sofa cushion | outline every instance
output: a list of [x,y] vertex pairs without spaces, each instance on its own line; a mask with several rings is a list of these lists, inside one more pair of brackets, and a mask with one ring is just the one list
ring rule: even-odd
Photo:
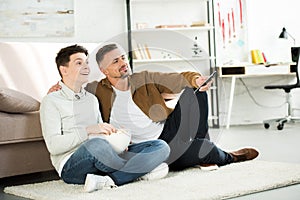
[[39,109],[40,103],[35,99],[21,92],[6,88],[0,88],[0,111],[4,112],[13,113],[23,113],[27,112],[38,111]]

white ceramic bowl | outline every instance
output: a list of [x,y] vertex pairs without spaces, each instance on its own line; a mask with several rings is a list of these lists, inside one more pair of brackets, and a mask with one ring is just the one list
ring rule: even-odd
[[119,154],[123,152],[128,146],[130,144],[131,138],[131,134],[127,131],[123,129],[117,129],[119,130],[115,133],[113,133],[110,135],[101,134],[100,136],[94,136],[91,138],[98,137],[102,138],[106,140],[107,140],[115,151]]

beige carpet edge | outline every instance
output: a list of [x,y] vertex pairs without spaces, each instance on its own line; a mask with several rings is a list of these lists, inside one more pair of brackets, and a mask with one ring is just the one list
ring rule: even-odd
[[215,199],[226,199],[238,197],[254,194],[258,193],[263,192],[269,191],[286,187],[295,185],[300,184],[300,178],[297,180],[288,181],[274,185],[267,186],[263,188],[258,188],[255,190],[250,190],[243,192],[241,192],[234,194],[225,195],[221,197],[212,198]]
[[[124,199],[128,198],[133,199],[143,199],[138,196],[140,195],[150,187],[153,192],[148,196],[156,197],[156,195],[160,195],[161,199],[165,199],[168,197],[176,197],[188,199],[226,199],[266,191],[298,184],[300,183],[300,165],[298,164],[261,161],[249,161],[251,162],[237,163],[222,167],[218,170],[209,172],[204,172],[198,169],[192,168],[181,172],[171,173],[167,178],[151,182],[142,181],[129,184],[117,188],[117,191],[112,190],[108,191],[99,191],[89,194],[83,193],[81,185],[69,185],[62,182],[61,180],[16,186],[5,187],[3,192],[31,199],[45,200],[62,199],[72,199],[72,195],[81,199],[113,199],[116,197],[116,193],[124,194]],[[220,177],[233,182],[233,186],[238,187],[231,191],[222,190],[224,184],[224,180],[216,180]],[[252,177],[251,181],[242,180],[242,185],[240,186],[238,176],[236,176],[236,171],[247,172],[243,177]],[[58,194],[59,198],[55,198],[47,194],[50,190],[50,188],[58,193],[67,190],[71,190],[72,193]],[[168,188],[167,195],[160,193],[161,188],[166,185],[172,185]],[[186,179],[182,181],[183,186],[176,188],[172,192],[172,186],[177,187],[176,181],[181,180],[181,178]],[[286,173],[286,180],[282,180],[282,178],[277,178],[277,174]],[[191,183],[192,187],[200,182],[199,187],[190,189],[187,185]],[[257,180],[257,184],[253,185],[252,183],[255,176],[259,176]],[[133,190],[136,195],[127,194],[129,190]],[[264,176],[264,169],[268,170],[267,176]],[[44,193],[39,189],[42,188],[49,188],[48,191],[44,189]],[[273,179],[273,183],[268,183],[269,179]],[[204,196],[198,196],[205,191]],[[219,194],[214,194],[216,190]],[[273,173],[269,171],[274,169]],[[203,184],[203,182],[207,183],[208,185]],[[212,189],[212,192],[207,191]]]

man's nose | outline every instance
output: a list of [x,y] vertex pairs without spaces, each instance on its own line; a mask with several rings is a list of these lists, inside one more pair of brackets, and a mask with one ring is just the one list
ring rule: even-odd
[[89,64],[88,63],[84,63],[83,65],[83,69],[90,69]]
[[127,63],[125,59],[120,59],[120,61],[118,61],[122,64],[120,65],[127,65]]

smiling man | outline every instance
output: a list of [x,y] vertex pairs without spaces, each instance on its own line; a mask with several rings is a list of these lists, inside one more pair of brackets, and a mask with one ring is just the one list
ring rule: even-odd
[[[171,153],[167,162],[170,164],[171,169],[179,170],[198,165],[216,165],[221,166],[235,162],[238,162],[255,159],[258,155],[258,151],[253,148],[245,148],[232,152],[225,152],[210,141],[208,131],[208,107],[207,92],[212,84],[210,80],[206,85],[200,86],[207,78],[196,72],[168,73],[153,72],[145,71],[136,73],[132,73],[127,57],[127,54],[121,46],[115,43],[106,44],[99,49],[96,55],[96,60],[99,68],[106,77],[99,82],[97,81],[88,84],[86,89],[96,95],[98,99],[103,120],[105,122],[125,127],[132,132],[132,143],[142,142],[155,139],[161,139],[167,142],[171,149]],[[177,94],[182,93],[174,109],[167,107],[164,97],[167,95]],[[194,93],[194,88],[199,88],[199,91]]]
[[88,65],[88,52],[83,46],[74,45],[61,49],[58,53],[56,59],[56,64],[62,79],[59,83],[61,90],[49,94],[43,98],[40,111],[41,122],[43,135],[48,149],[50,153],[51,159],[53,165],[64,182],[74,184],[85,184],[84,189],[87,193],[100,189],[113,187],[117,185],[122,185],[135,180],[146,174],[145,178],[154,177],[161,178],[167,174],[168,170],[157,172],[157,167],[160,167],[168,157],[170,149],[164,141],[160,140],[153,140],[134,144],[130,144],[126,150],[118,154],[112,147],[108,141],[103,138],[94,136],[118,134],[116,128],[110,124],[103,122],[99,110],[98,102],[95,96],[84,89],[82,85],[87,82],[90,69]]

